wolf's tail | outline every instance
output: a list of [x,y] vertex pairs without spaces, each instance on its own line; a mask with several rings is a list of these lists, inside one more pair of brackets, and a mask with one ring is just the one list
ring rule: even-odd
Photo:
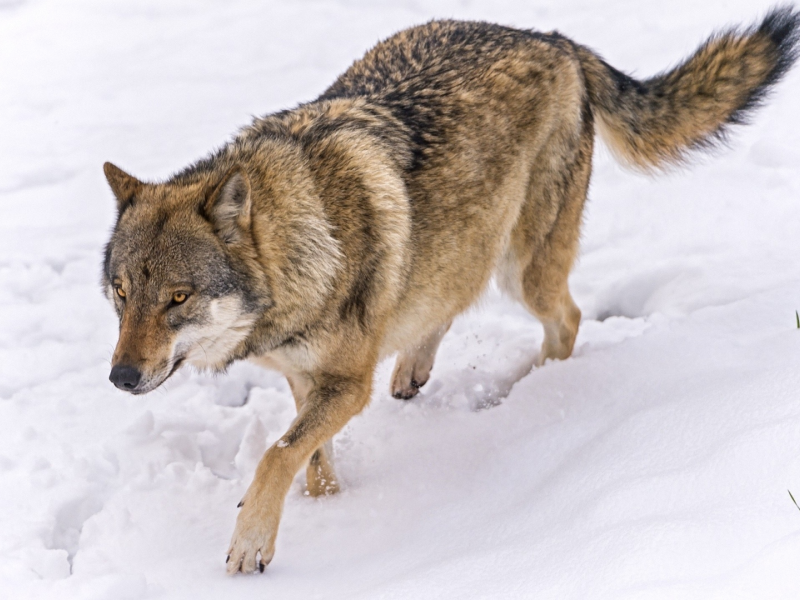
[[638,81],[615,69],[590,50],[580,46],[576,47],[584,74],[589,97],[601,137],[623,161],[645,170],[682,162],[688,151],[707,147],[725,139],[727,125],[746,123],[752,110],[759,106],[769,91],[789,69],[798,57],[800,14],[788,6],[773,9],[761,23],[745,30],[733,29],[713,35],[687,60],[671,70],[644,81]]

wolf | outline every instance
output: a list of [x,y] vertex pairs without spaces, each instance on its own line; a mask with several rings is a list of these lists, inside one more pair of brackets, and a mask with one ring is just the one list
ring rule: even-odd
[[402,400],[412,398],[429,378],[437,348],[454,317],[475,303],[493,276],[503,290],[523,304],[544,326],[544,341],[534,364],[570,357],[581,315],[568,290],[568,275],[576,257],[596,132],[622,161],[638,169],[655,170],[686,162],[694,152],[723,143],[731,125],[744,123],[798,57],[798,13],[793,7],[778,7],[753,27],[728,29],[709,38],[692,56],[669,71],[640,82],[609,65],[598,54],[558,33],[515,29],[485,22],[435,21],[403,31],[372,47],[314,101],[256,119],[222,147],[163,182],[143,182],[108,162],[103,168],[117,205],[117,221],[105,252],[101,283],[119,318],[120,329],[109,378],[118,389],[141,395],[158,387],[184,364],[221,372],[235,360],[250,360],[286,375],[296,403],[297,419],[263,456],[241,503],[226,562],[228,573],[261,571],[271,561],[285,496],[296,473],[305,466],[310,495],[335,493],[339,486],[331,461],[330,438],[369,403],[376,362],[397,354],[390,392]]

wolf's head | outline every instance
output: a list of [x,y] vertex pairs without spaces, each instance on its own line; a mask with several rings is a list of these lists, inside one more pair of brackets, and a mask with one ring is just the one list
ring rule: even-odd
[[149,392],[159,386],[185,361],[202,368],[222,369],[244,353],[245,341],[268,300],[263,291],[254,294],[254,286],[258,286],[258,269],[253,267],[255,253],[250,235],[251,197],[249,179],[242,169],[234,167],[221,176],[205,175],[177,183],[151,184],[143,183],[107,162],[104,170],[118,204],[118,219],[105,253],[102,286],[120,318],[120,335],[113,357],[110,379],[119,389],[136,394]]

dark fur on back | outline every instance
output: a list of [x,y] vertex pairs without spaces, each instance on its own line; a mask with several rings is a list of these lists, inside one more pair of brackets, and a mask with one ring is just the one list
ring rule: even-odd
[[364,98],[387,109],[405,128],[411,144],[413,160],[409,169],[420,168],[435,146],[446,142],[446,123],[460,117],[458,104],[455,100],[460,91],[471,88],[473,80],[481,78],[501,59],[509,56],[522,46],[537,42],[555,41],[558,36],[482,22],[448,21],[434,21],[422,26],[408,29],[377,45],[339,77],[317,100],[322,101],[340,98]]

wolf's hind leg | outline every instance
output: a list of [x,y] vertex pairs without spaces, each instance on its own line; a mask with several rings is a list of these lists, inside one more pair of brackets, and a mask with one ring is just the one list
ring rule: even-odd
[[391,392],[395,398],[407,400],[415,396],[423,385],[428,381],[438,347],[441,341],[452,323],[447,323],[437,329],[423,340],[420,344],[402,352],[398,356],[392,377]]
[[541,350],[535,361],[535,366],[540,366],[548,359],[567,359],[572,353],[582,313],[573,301],[568,286],[568,278],[577,250],[580,222],[580,214],[586,189],[581,186],[573,190],[573,194],[562,199],[562,208],[548,236],[539,243],[528,248],[528,261],[521,273],[520,289],[522,302],[530,312],[540,320],[544,328],[544,339]]
[[568,277],[577,253],[583,208],[587,194],[591,167],[593,136],[591,121],[587,120],[577,126],[573,125],[553,136],[533,166],[527,197],[511,236],[509,249],[505,261],[505,276],[499,283],[526,306],[528,310],[542,322],[545,335],[540,354],[534,362],[538,367],[548,359],[565,359],[571,355],[582,314],[571,297],[568,286]]
[[[545,335],[541,350],[535,361],[535,366],[540,366],[548,359],[566,359],[571,355],[579,327],[581,312],[572,299],[568,290],[565,286],[559,298],[554,298],[550,304],[542,304],[541,296],[530,298],[535,302],[525,301],[531,310],[543,324]],[[535,307],[530,306],[536,302]]]

